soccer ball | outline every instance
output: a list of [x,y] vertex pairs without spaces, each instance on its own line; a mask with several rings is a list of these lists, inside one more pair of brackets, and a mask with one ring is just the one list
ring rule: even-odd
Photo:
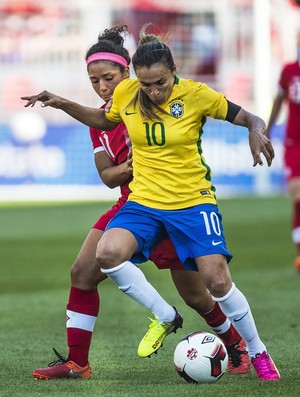
[[174,364],[177,372],[183,379],[189,383],[212,383],[217,381],[224,374],[227,369],[228,363],[228,356],[225,345],[223,343],[217,336],[206,332],[195,332],[188,335],[178,343],[174,352]]

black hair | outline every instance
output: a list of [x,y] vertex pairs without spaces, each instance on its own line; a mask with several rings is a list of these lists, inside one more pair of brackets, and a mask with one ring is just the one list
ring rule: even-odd
[[[106,29],[98,35],[98,42],[91,46],[87,52],[85,57],[85,61],[90,56],[95,53],[100,52],[107,52],[119,55],[123,57],[127,62],[129,66],[130,62],[130,58],[128,50],[124,46],[124,38],[130,33],[128,29],[127,25],[122,25],[120,26],[116,26],[109,29]],[[124,71],[124,67],[118,63],[108,61],[113,63],[119,67],[122,72]]]
[[[135,71],[140,67],[147,67],[149,68],[153,65],[159,63],[163,64],[172,72],[176,72],[176,67],[173,56],[169,47],[164,43],[161,35],[158,35],[146,33],[147,28],[152,24],[145,24],[140,31],[140,41],[135,53],[132,58],[132,64]],[[137,102],[139,105],[142,117],[147,118],[153,121],[155,120],[162,121],[161,117],[154,112],[154,108],[164,114],[169,115],[168,113],[159,106],[151,101],[147,94],[143,92],[140,88],[135,96],[128,106],[132,104],[135,106]]]
[[154,64],[159,63],[164,63],[172,72],[176,70],[176,67],[173,56],[170,49],[163,41],[162,36],[148,33],[146,31],[151,24],[147,24],[142,27],[140,34],[140,41],[135,53],[132,58],[132,63],[135,70],[139,67],[150,67]]

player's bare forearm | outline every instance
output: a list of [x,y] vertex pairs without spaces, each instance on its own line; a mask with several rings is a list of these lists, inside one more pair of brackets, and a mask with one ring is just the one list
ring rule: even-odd
[[266,159],[268,166],[272,164],[273,159],[275,155],[273,147],[270,140],[266,135],[266,125],[264,121],[259,117],[248,112],[241,108],[234,120],[232,124],[243,126],[247,128],[249,132],[249,144],[250,148],[253,158],[253,166],[260,165],[264,165],[260,154],[262,153]]
[[248,112],[242,108],[241,108],[237,115],[236,116],[233,122],[233,124],[246,127],[250,131],[255,131],[260,132],[265,135],[266,125],[264,121],[259,117]]
[[60,109],[75,119],[88,126],[93,128],[110,131],[116,127],[117,123],[113,123],[106,118],[105,111],[102,109],[100,109],[85,107],[77,103],[69,101],[65,101],[60,108]]
[[95,154],[95,161],[98,172],[103,182],[110,188],[114,188],[122,185],[128,181],[132,176],[133,169],[132,166],[132,156],[131,152],[128,153],[127,160],[121,164],[117,165],[114,165],[111,160],[108,156],[105,151],[103,151]]
[[132,176],[132,172],[128,172],[128,168],[127,170],[125,163],[118,165],[117,165],[113,167],[105,169],[101,174],[101,178],[105,185],[109,187],[110,188],[114,188],[122,185],[128,181],[131,177]]
[[99,129],[107,130],[111,130],[115,128],[117,124],[110,121],[106,118],[105,112],[103,109],[91,108],[85,107],[77,103],[51,93],[47,91],[44,91],[39,94],[30,96],[21,97],[22,100],[28,100],[24,107],[34,106],[38,102],[42,102],[41,105],[43,107],[51,106],[50,107],[62,110],[70,116],[88,126]]

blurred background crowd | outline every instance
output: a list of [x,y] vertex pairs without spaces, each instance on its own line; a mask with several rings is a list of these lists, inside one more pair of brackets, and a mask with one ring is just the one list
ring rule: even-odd
[[[228,99],[261,116],[267,121],[282,65],[296,58],[297,34],[300,29],[300,1],[290,0],[129,0],[125,2],[120,0],[0,0],[0,197],[2,201],[33,199],[78,199],[83,198],[98,200],[117,197],[118,191],[110,190],[101,184],[93,162],[93,154],[87,127],[81,125],[68,117],[62,112],[38,107],[25,109],[20,97],[37,93],[45,89],[88,106],[100,106],[99,99],[91,90],[84,59],[86,51],[104,28],[126,23],[133,35],[126,40],[126,45],[132,54],[138,42],[138,32],[142,25],[148,22],[154,23],[162,34],[168,34],[168,43],[175,54],[179,76],[204,82],[226,95]],[[273,142],[276,152],[276,160],[271,168],[253,169],[246,130],[231,127],[229,123],[208,121],[204,137],[204,154],[214,170],[214,182],[220,195],[263,194],[277,194],[285,191],[282,158],[282,140],[286,115],[284,111],[273,132]]]

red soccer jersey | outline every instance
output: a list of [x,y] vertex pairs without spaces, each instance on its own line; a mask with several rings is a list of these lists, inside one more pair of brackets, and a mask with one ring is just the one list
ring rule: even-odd
[[[118,165],[126,161],[129,150],[131,150],[131,142],[128,135],[127,130],[124,123],[120,123],[113,131],[106,132],[106,131],[90,128],[90,136],[92,141],[94,152],[95,153],[105,150],[108,155],[113,161],[114,165]],[[119,198],[118,203],[121,207],[127,200],[128,196],[130,192],[128,185],[131,179],[124,184],[120,186],[121,197]]]
[[300,144],[300,66],[298,62],[288,64],[283,68],[280,79],[279,83],[280,87],[284,90],[288,104],[289,111],[286,129],[285,139],[286,143],[295,144],[296,143]]

